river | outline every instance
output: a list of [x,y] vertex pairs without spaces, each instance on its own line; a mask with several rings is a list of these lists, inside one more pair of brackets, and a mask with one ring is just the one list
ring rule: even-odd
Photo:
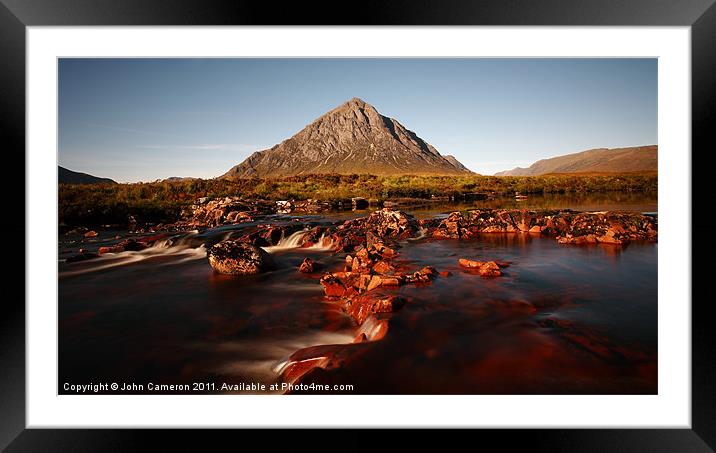
[[[578,246],[562,245],[547,237],[496,234],[469,241],[421,239],[401,242],[398,260],[409,266],[429,265],[452,274],[425,286],[403,286],[394,290],[409,300],[403,309],[391,315],[387,337],[367,345],[345,363],[355,393],[439,394],[444,393],[509,394],[655,394],[657,390],[657,243]],[[297,267],[308,255],[332,271],[341,268],[345,254],[336,255],[319,245],[310,249],[294,248],[289,237],[270,249],[279,269],[250,278],[216,275],[206,261],[206,247],[246,228],[244,224],[179,235],[172,243],[161,242],[141,252],[121,252],[82,262],[66,263],[63,258],[80,247],[90,249],[115,242],[115,235],[127,236],[128,232],[102,231],[91,241],[61,234],[59,246],[59,394],[74,393],[63,389],[64,383],[115,382],[176,384],[207,383],[277,383],[282,365],[295,350],[316,345],[351,343],[356,335],[356,324],[334,303],[326,300],[316,276],[298,273]],[[491,200],[456,206],[420,206],[403,209],[419,217],[444,216],[453,209],[478,206],[604,210],[612,209],[657,212],[656,197],[618,194],[611,196],[574,197],[562,196]],[[463,258],[509,261],[502,277],[485,279],[460,268],[456,260]],[[310,216],[275,216],[274,222],[329,223],[341,218],[361,216],[367,212],[345,212]],[[151,393],[147,388],[132,393]]]

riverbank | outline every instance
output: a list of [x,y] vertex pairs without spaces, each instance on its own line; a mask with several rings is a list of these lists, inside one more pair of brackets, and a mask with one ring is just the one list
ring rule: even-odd
[[216,200],[228,197],[240,199],[247,203],[274,204],[278,201],[318,206],[322,212],[328,209],[352,209],[354,199],[364,199],[374,207],[382,207],[384,203],[409,200],[437,203],[444,202],[464,202],[477,199],[511,197],[517,192],[524,195],[565,194],[570,196],[590,194],[657,194],[658,178],[656,174],[617,174],[613,175],[552,175],[536,177],[500,177],[473,175],[461,176],[401,176],[389,177],[369,175],[310,175],[273,179],[204,180],[102,185],[59,185],[59,223],[70,229],[78,226],[93,227],[104,225],[123,227],[135,222],[141,227],[176,222],[183,212],[201,199]]

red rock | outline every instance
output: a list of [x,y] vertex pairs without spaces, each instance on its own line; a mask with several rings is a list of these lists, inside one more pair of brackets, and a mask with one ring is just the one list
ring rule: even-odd
[[371,262],[367,259],[363,259],[356,256],[353,260],[352,265],[351,272],[358,273],[370,273],[371,269]]
[[529,230],[530,233],[541,233],[542,229],[539,225],[532,226]]
[[271,270],[275,268],[275,264],[272,258],[267,252],[260,248],[247,243],[235,240],[226,240],[214,245],[209,249],[208,256],[209,263],[214,270],[219,273],[229,275],[252,275]]
[[592,234],[591,234],[583,236],[579,236],[575,238],[575,244],[581,244],[596,243],[596,237]]
[[353,260],[352,256],[351,255],[347,255],[345,260],[345,264],[344,268],[347,272],[348,271],[352,270]]
[[341,297],[346,293],[346,288],[344,284],[337,278],[333,274],[328,274],[321,278],[320,283],[323,286],[325,295],[328,297]]
[[313,273],[315,270],[315,266],[316,268],[314,261],[310,258],[305,258],[299,267],[299,271],[303,273]]
[[356,286],[358,290],[365,292],[370,291],[380,286],[382,277],[365,273],[360,275],[357,282],[354,286]]
[[366,248],[362,248],[356,252],[356,258],[360,258],[362,260],[368,260],[369,256],[368,251]]
[[374,274],[371,279],[366,290],[367,291],[371,291],[381,286],[382,282],[382,277],[375,275]]
[[98,233],[96,232],[97,231],[91,230],[84,233],[84,237],[87,238],[93,238],[98,236]]
[[607,231],[608,236],[610,231],[612,232],[611,236],[613,236],[616,234],[622,234],[626,232],[626,231],[620,223],[616,222],[610,222],[610,228],[608,232]]
[[452,275],[452,273],[448,271],[442,271],[438,274],[442,277],[448,277]]
[[433,232],[432,237],[438,239],[451,239],[452,237],[446,230],[442,230],[438,229]]
[[396,252],[392,249],[383,245],[380,245],[380,246],[376,248],[377,252],[383,257],[386,258],[390,258],[396,255]]
[[596,238],[597,242],[601,243],[616,244],[622,244],[622,241],[612,236],[605,235]]
[[366,232],[366,246],[369,247],[373,246],[379,240],[371,231],[367,231],[369,232]]
[[344,298],[350,299],[360,294],[358,290],[355,286],[347,286],[347,287],[343,295],[343,299]]
[[388,276],[385,276],[381,277],[381,286],[400,286],[401,282],[401,281],[398,277]]
[[397,311],[404,306],[405,300],[400,297],[393,295],[378,295],[374,293],[369,293],[356,297],[346,303],[345,309],[348,314],[353,317],[356,322],[360,325],[372,314],[379,313],[389,313]]
[[460,266],[470,269],[476,269],[481,276],[492,277],[501,275],[500,267],[497,263],[493,261],[485,262],[476,261],[467,259],[459,259]]
[[486,263],[480,268],[479,272],[481,276],[492,277],[501,276],[502,274],[499,267],[496,263],[491,261]]
[[98,250],[98,254],[101,255],[108,253],[119,253],[125,251],[124,247],[123,247],[119,245],[115,245],[117,246],[104,247],[100,247]]
[[394,295],[389,296],[380,298],[372,305],[371,311],[374,313],[388,313],[396,311],[400,309],[405,303],[404,299]]
[[379,274],[386,274],[386,273],[394,271],[394,269],[390,264],[385,261],[382,260],[377,262],[377,263],[373,265],[373,271]]
[[427,266],[417,272],[418,273],[431,279],[436,278],[439,274],[436,269],[431,266]]
[[471,260],[462,258],[461,257],[458,261],[460,266],[468,268],[477,268],[481,267],[483,263],[478,261]]

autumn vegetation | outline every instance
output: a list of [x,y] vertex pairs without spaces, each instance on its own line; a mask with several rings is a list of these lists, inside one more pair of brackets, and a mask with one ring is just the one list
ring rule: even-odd
[[202,179],[123,184],[95,184],[89,185],[59,184],[59,220],[61,225],[83,225],[126,224],[129,214],[146,222],[171,222],[177,220],[183,208],[193,203],[200,197],[240,196],[249,199],[280,200],[302,200],[310,198],[330,202],[357,197],[378,200],[402,198],[433,198],[454,197],[458,200],[463,194],[480,193],[495,195],[511,195],[518,191],[523,194],[582,193],[616,191],[627,192],[657,192],[657,174],[643,173],[605,175],[552,175],[529,177],[504,177],[473,175],[455,176],[389,176],[321,174],[269,179],[252,178],[242,179]]

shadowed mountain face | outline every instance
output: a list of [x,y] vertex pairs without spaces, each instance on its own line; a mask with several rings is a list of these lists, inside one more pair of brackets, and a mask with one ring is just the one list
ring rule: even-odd
[[589,150],[538,161],[527,168],[518,168],[494,174],[498,176],[534,176],[552,173],[617,173],[640,172],[658,172],[658,145],[609,149],[604,148]]
[[433,147],[395,120],[379,114],[374,107],[357,98],[353,99],[323,115],[292,137],[269,149],[253,153],[245,161],[230,170],[221,178],[263,177],[287,176],[316,173],[396,175],[405,174],[437,174],[444,175],[473,173],[451,156],[443,156]]
[[58,165],[58,182],[66,184],[117,184],[114,180],[107,178],[102,178],[84,173],[72,171]]

